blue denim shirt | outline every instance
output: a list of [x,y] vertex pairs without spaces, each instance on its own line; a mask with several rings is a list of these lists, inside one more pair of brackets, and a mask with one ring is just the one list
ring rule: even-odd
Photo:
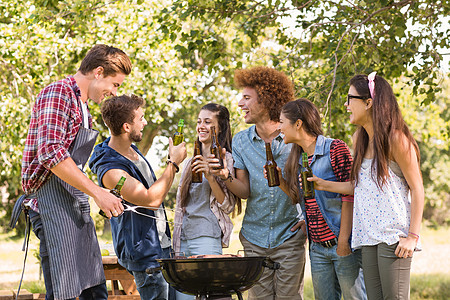
[[[241,232],[246,239],[253,244],[265,248],[273,248],[280,245],[296,233],[289,230],[299,221],[296,217],[298,213],[290,198],[278,187],[269,187],[267,181],[264,177],[264,172],[263,168],[266,162],[265,143],[256,133],[255,126],[251,127],[236,134],[233,139],[232,146],[233,144],[232,154],[235,162],[234,167],[238,169],[247,170],[249,174],[250,192],[242,225]],[[291,145],[285,145],[280,135],[273,139],[271,145],[274,159],[279,167],[283,170],[291,149]]]
[[[338,237],[340,230],[342,200],[340,194],[326,191],[315,190],[315,197],[321,213],[332,232]],[[337,181],[336,177],[332,168],[330,154],[330,147],[333,139],[319,135],[317,139],[314,154],[310,166],[314,175],[325,180],[333,181]],[[301,204],[303,213],[305,212],[304,201],[302,201]],[[302,163],[300,159],[300,166]]]

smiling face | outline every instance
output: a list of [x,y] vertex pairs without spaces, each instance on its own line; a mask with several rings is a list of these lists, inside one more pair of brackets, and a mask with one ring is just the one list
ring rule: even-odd
[[110,76],[104,77],[103,72],[103,67],[99,67],[94,70],[94,78],[89,86],[88,91],[88,98],[92,100],[99,105],[105,98],[112,96],[116,96],[118,87],[122,84],[126,76],[125,74],[119,73]]
[[196,129],[200,142],[204,144],[210,144],[211,142],[211,126],[215,126],[216,130],[216,134],[218,134],[220,129],[219,126],[216,112],[212,112],[208,110],[204,109],[200,111],[198,116]]
[[[364,126],[367,121],[371,119],[371,112],[370,107],[368,104],[371,99],[361,100],[363,99],[356,98],[357,97],[361,97],[353,86],[350,86],[348,93],[348,101],[344,104],[347,108],[347,112],[350,112],[350,123],[352,124]],[[357,96],[354,98],[351,96]]]
[[129,136],[131,141],[134,142],[140,142],[142,139],[142,132],[144,128],[147,124],[147,122],[145,119],[143,110],[140,106],[138,109],[134,111],[134,116],[133,123],[131,124],[126,123],[129,127]]
[[282,112],[280,115],[280,123],[279,127],[280,131],[283,136],[284,143],[287,144],[294,142],[296,137],[298,133],[297,127],[297,123],[300,121],[298,119],[297,122],[293,123],[288,119],[286,117]]
[[268,114],[264,107],[262,103],[258,102],[258,96],[256,90],[249,87],[245,87],[242,92],[242,99],[238,103],[238,105],[244,113],[244,119],[245,123],[250,124],[255,124],[259,122],[263,122],[268,119]]

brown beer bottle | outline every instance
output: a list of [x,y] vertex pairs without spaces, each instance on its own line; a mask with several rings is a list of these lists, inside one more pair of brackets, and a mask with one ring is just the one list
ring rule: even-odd
[[[121,194],[120,193],[125,181],[126,181],[126,177],[122,176],[121,177],[119,181],[115,187],[109,192],[113,194],[113,195],[119,198],[121,198]],[[99,214],[102,216],[106,218],[107,218],[106,214],[101,210],[100,209]]]
[[273,155],[271,149],[271,144],[269,143],[265,143],[266,151],[266,163],[264,167],[266,171],[267,175],[268,185],[270,187],[279,186],[280,184],[278,172],[277,167],[277,165],[274,159],[273,160]]
[[215,157],[219,159],[220,166],[212,169],[219,170],[224,168],[224,165],[222,157],[222,150],[220,145],[218,142],[218,140],[217,135],[215,130],[215,126],[211,126],[211,145],[210,150],[211,148],[211,154],[214,154]]
[[[192,183],[201,183],[202,181],[202,172],[200,171],[198,172],[192,171]],[[197,140],[196,139],[194,146],[194,150],[193,157],[194,157],[201,154],[200,146],[200,142]],[[194,162],[194,160],[191,161]]]
[[307,153],[303,151],[302,156],[302,164],[301,171],[302,183],[302,187],[304,194],[304,198],[307,199],[311,199],[315,197],[314,186],[314,182],[307,181],[307,178],[313,176],[313,174],[312,170],[309,165]]

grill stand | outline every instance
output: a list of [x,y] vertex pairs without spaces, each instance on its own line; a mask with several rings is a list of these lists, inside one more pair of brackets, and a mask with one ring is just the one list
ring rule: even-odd
[[[217,296],[212,295],[210,296],[207,294],[196,295],[196,300],[231,300],[231,295],[223,295]],[[236,295],[237,295],[239,300],[244,300],[240,291],[235,291]]]

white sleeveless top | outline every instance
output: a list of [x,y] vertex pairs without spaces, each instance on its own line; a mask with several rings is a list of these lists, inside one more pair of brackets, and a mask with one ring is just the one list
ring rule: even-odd
[[407,237],[410,225],[411,211],[411,200],[409,187],[397,163],[390,161],[389,168],[389,176],[380,190],[376,183],[376,166],[373,172],[373,177],[371,170],[372,159],[364,159],[359,172],[359,181],[354,191],[354,210],[353,215],[352,248],[357,248],[385,243],[389,245],[395,244],[399,241],[399,237]]

